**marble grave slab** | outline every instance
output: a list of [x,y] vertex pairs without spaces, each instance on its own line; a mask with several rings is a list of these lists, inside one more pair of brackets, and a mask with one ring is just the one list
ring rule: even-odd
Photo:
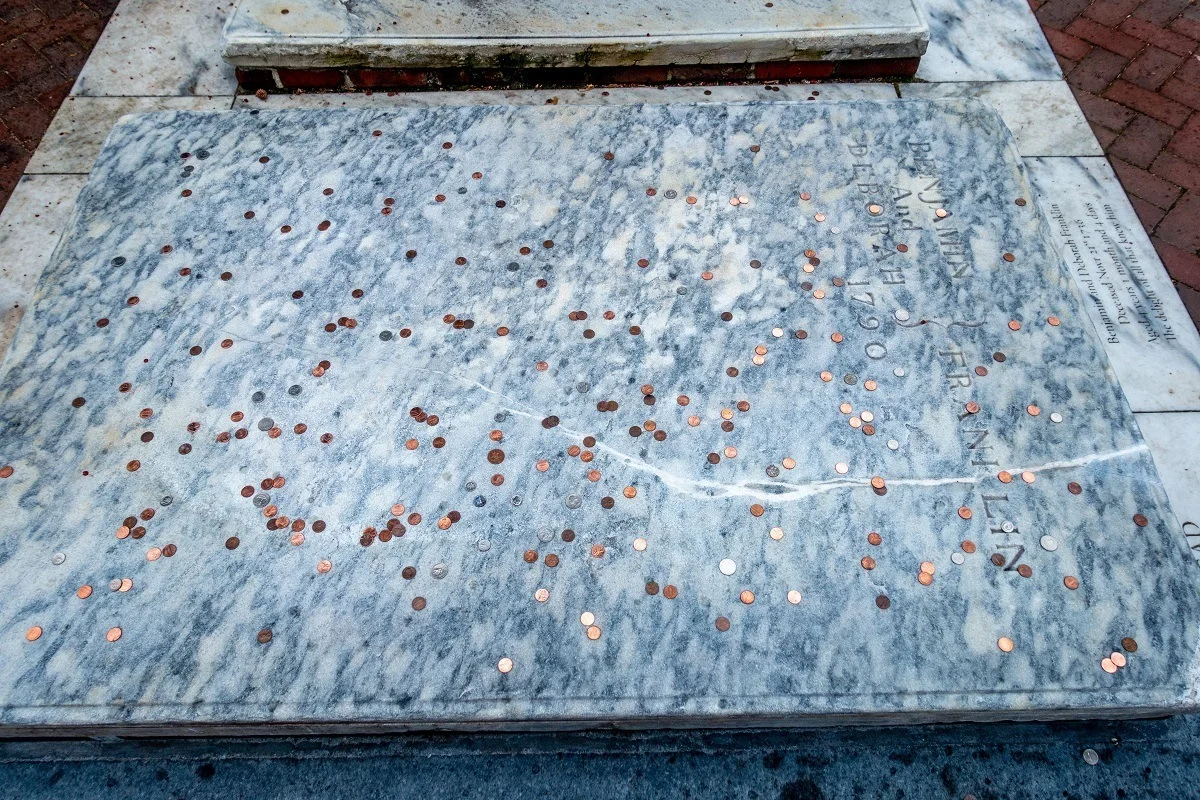
[[1195,567],[1128,405],[1000,118],[976,99],[713,105],[401,108],[225,113],[172,112],[124,117],[105,144],[0,375],[0,734],[670,726],[1134,716],[1193,709],[1197,638]]
[[792,60],[815,61],[919,57],[929,44],[928,25],[913,0],[781,0],[770,4],[752,0],[731,0],[668,4],[634,0],[611,0],[584,4],[559,0],[426,3],[421,0],[376,0],[352,4],[321,0],[241,0],[224,29],[224,58],[238,67],[342,67],[347,66],[441,68],[597,67],[676,64],[732,64]]

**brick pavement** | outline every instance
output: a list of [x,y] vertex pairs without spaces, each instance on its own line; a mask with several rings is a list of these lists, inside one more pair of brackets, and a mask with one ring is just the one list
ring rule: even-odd
[[57,109],[66,96],[119,0],[0,0],[0,209],[4,206]]
[[1029,0],[1077,99],[1129,196],[1153,243],[1195,319],[1200,320],[1200,42],[1200,9],[1194,0]]

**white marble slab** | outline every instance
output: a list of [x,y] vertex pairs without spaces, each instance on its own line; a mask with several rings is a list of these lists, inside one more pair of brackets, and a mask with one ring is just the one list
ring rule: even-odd
[[1134,411],[1200,411],[1200,337],[1108,162],[1102,158],[1034,158],[1025,160],[1039,203],[1069,269],[1089,302],[1087,308]]
[[57,244],[74,208],[76,198],[87,178],[81,175],[56,175],[52,176],[26,176],[21,179],[0,216],[0,363],[30,302],[37,281]]
[[966,96],[980,99],[992,106],[1000,115],[1014,135],[1020,153],[1025,157],[1048,156],[1102,156],[1103,152],[1065,81],[1025,81],[1017,82],[975,81],[977,82],[909,83],[899,85],[901,96],[906,98],[929,99]]
[[1194,555],[1200,560],[1200,413],[1141,413],[1135,415],[1144,438],[1149,446],[1168,497]]
[[336,0],[241,0],[223,33],[225,58],[242,67],[318,67],[361,65],[380,67],[479,67],[488,68],[618,66],[654,64],[741,63],[782,60],[813,61],[921,56],[928,43],[928,27],[912,0],[697,0],[669,3],[652,0],[486,0],[439,0],[361,0],[353,3]]
[[216,111],[229,109],[235,99],[231,96],[217,97],[97,97],[71,96],[64,101],[26,169],[27,174],[70,173],[88,173],[112,127],[121,116],[132,113],[177,110]]
[[1037,21],[1025,0],[921,0],[930,27],[930,43],[916,76],[919,81],[1001,81],[1060,80],[1062,73]]
[[220,32],[231,6],[212,0],[122,0],[72,89],[72,94],[90,96],[123,96],[232,95],[236,89],[234,68],[222,60],[220,54]]
[[877,100],[895,99],[897,92],[890,83],[835,83],[831,84],[786,84],[767,89],[761,85],[611,88],[579,90],[498,90],[453,92],[347,93],[271,95],[265,101],[251,95],[239,97],[233,106],[238,109],[282,110],[287,109],[421,107],[449,105],[617,105],[673,103],[741,103],[767,101]]

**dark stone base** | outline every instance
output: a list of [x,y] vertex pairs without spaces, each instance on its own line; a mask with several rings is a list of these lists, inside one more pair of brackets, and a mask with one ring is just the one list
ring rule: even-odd
[[245,90],[399,90],[574,88],[586,86],[675,85],[828,79],[907,78],[915,75],[920,58],[908,58],[829,61],[790,61],[735,64],[507,69],[477,69],[461,68],[415,69],[360,67],[326,68],[237,68],[239,86]]

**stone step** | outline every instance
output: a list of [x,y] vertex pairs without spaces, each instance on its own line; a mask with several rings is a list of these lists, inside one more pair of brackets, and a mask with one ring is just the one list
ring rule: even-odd
[[397,730],[795,725],[1132,716],[1191,709],[1197,640],[1194,567],[1144,442],[999,117],[975,100],[709,105],[466,107],[126,116],[109,137],[0,373],[0,733],[14,735],[372,732]]
[[485,5],[465,0],[434,4],[419,0],[388,0],[351,4],[325,0],[241,0],[224,30],[224,57],[238,68],[240,81],[245,88],[439,88],[478,85],[501,86],[680,83],[838,77],[892,77],[913,75],[929,41],[927,24],[912,0],[725,0],[721,2],[664,4],[635,0],[611,0],[585,5],[564,0],[497,0]]

